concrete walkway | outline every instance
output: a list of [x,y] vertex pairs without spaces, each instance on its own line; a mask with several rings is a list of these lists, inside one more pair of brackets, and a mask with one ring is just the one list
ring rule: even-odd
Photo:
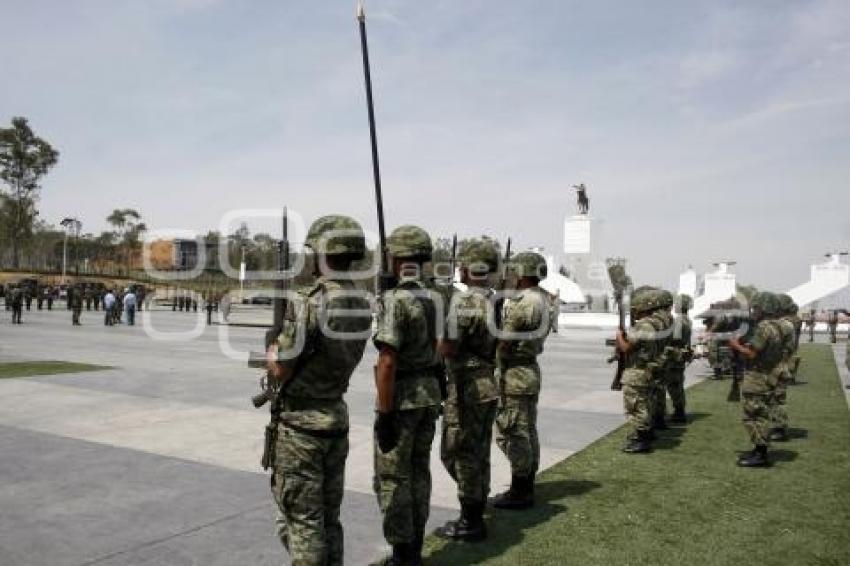
[[[12,326],[7,312],[0,312],[0,362],[49,359],[104,364],[117,368],[99,372],[0,380],[0,554],[3,566],[64,565],[280,564],[284,555],[274,535],[274,509],[268,491],[268,478],[258,466],[267,412],[252,409],[248,398],[256,392],[260,371],[246,368],[244,361],[223,355],[227,351],[245,352],[262,344],[263,329],[197,325],[197,336],[189,336],[204,315],[158,311],[138,319],[138,326],[103,327],[101,313],[83,312],[83,327],[72,327],[68,310],[25,312],[22,326]],[[552,334],[541,362],[545,376],[539,416],[542,466],[548,468],[623,423],[621,395],[608,389],[614,368],[605,364],[607,331],[585,329]],[[373,348],[354,375],[347,399],[351,409],[351,449],[348,461],[343,517],[346,533],[346,563],[365,564],[384,551],[379,514],[372,490]],[[457,504],[454,485],[439,463],[438,439],[433,450],[432,527],[455,515]],[[510,480],[507,462],[494,446],[493,490],[498,490]],[[688,372],[702,371],[701,363]]]

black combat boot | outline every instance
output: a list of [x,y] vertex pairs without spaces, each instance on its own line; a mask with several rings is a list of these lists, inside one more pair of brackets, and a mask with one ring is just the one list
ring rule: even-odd
[[784,442],[789,440],[788,431],[786,427],[779,427],[771,430],[769,437],[769,441],[775,441]]
[[676,424],[687,424],[687,419],[685,411],[683,407],[679,408],[676,408],[673,414],[670,418],[670,422]]
[[635,437],[629,439],[627,443],[622,450],[624,453],[645,453],[651,451],[651,431],[644,432],[638,432]]
[[447,522],[444,526],[437,529],[436,534],[441,537],[446,538],[474,542],[480,541],[486,539],[486,528],[483,520],[484,504],[483,502],[467,499],[462,499],[460,517],[456,520]]
[[382,566],[416,566],[421,563],[421,559],[419,562],[414,561],[414,551],[412,543],[401,543],[392,545],[392,555],[387,559],[382,562],[378,563]]
[[500,509],[513,510],[519,510],[528,508],[533,506],[533,487],[534,477],[529,478],[521,476],[513,476],[511,486],[507,491],[494,497],[492,501],[493,506]]
[[738,466],[745,467],[764,467],[768,465],[767,450],[767,446],[759,445],[752,452],[742,455],[737,462]]

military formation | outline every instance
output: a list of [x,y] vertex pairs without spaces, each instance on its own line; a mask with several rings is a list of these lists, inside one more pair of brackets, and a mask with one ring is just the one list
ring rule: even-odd
[[317,282],[288,303],[283,323],[268,343],[268,379],[275,380],[281,388],[273,403],[274,425],[271,457],[273,497],[279,509],[278,533],[295,564],[343,564],[343,530],[339,520],[348,447],[348,409],[343,397],[370,338],[376,352],[373,486],[383,521],[383,536],[393,549],[385,564],[420,564],[431,495],[430,455],[441,415],[440,454],[444,467],[456,482],[461,515],[438,530],[440,537],[477,542],[487,537],[483,516],[490,492],[490,452],[495,424],[497,444],[511,464],[511,488],[490,500],[497,509],[522,509],[531,507],[540,451],[536,428],[537,404],[542,378],[537,360],[550,329],[550,299],[537,285],[546,275],[546,262],[538,253],[523,252],[510,259],[511,291],[502,303],[496,289],[505,276],[499,250],[491,240],[476,240],[463,247],[457,261],[463,292],[429,274],[433,251],[432,239],[422,228],[407,225],[395,229],[386,240],[393,283],[381,293],[373,329],[369,297],[350,266],[364,257],[365,242],[359,222],[337,214],[314,221],[306,241]]

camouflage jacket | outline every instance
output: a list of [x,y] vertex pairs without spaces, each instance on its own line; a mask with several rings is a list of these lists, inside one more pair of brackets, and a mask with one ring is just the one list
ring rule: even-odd
[[756,353],[756,358],[748,364],[748,369],[753,372],[770,374],[782,360],[784,347],[783,337],[778,325],[769,320],[761,320],[756,325],[751,336],[748,339],[748,344]]
[[500,383],[501,393],[507,395],[535,395],[539,393],[541,385],[541,373],[536,357],[543,352],[544,342],[551,329],[549,318],[549,299],[539,287],[533,287],[524,290],[505,302],[502,330],[507,347],[499,349]]
[[650,384],[654,374],[659,368],[659,357],[661,352],[657,338],[657,332],[650,315],[636,320],[633,326],[629,328],[627,338],[632,347],[626,357],[626,367],[622,380],[623,384],[637,386],[646,386]]
[[669,310],[660,309],[654,312],[648,317],[656,332],[656,338],[659,355],[657,362],[657,371],[661,373],[665,372],[676,366],[681,361],[681,352],[678,347],[674,344],[673,335],[675,321],[673,316]]
[[441,323],[437,315],[442,303],[442,296],[418,278],[403,279],[395,288],[384,292],[383,304],[378,316],[376,330],[373,340],[376,347],[388,346],[397,353],[397,366],[395,380],[395,397],[394,402],[396,410],[404,410],[435,406],[441,402],[440,388],[436,376],[438,357],[436,349],[437,325]]
[[793,354],[795,349],[795,341],[796,333],[793,320],[788,317],[782,317],[774,321],[781,332],[783,345],[783,361],[789,360]]
[[672,368],[679,370],[685,367],[690,356],[692,333],[692,325],[689,317],[686,314],[677,316],[674,321],[671,338],[671,346],[678,350],[678,354],[671,362]]
[[298,293],[298,297],[290,303],[278,342],[280,354],[287,359],[283,363],[293,368],[293,377],[286,383],[281,402],[281,422],[308,430],[346,430],[348,426],[348,409],[342,397],[347,390],[352,373],[361,360],[370,331],[371,319],[369,303],[351,281],[330,279],[322,277],[313,286]]
[[490,299],[493,293],[489,288],[470,286],[467,291],[455,293],[452,298],[447,319],[448,337],[454,344],[454,355],[447,360],[449,382],[464,383],[464,393],[467,401],[488,401],[498,398],[498,385],[495,375],[495,356],[496,340],[488,325],[488,314],[491,308]]

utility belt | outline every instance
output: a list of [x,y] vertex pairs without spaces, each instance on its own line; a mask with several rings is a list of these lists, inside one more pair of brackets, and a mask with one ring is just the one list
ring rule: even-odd
[[535,357],[529,358],[514,358],[506,360],[501,360],[501,367],[503,371],[513,368],[523,366],[529,366],[536,365],[537,361]]
[[283,421],[280,422],[282,426],[293,430],[299,433],[317,438],[328,439],[338,439],[346,437],[349,432],[349,428],[331,430],[311,429]]
[[411,370],[407,370],[397,369],[395,373],[395,381],[401,381],[416,378],[426,378],[430,377],[436,379],[440,378],[444,371],[442,366],[435,365],[419,369]]

